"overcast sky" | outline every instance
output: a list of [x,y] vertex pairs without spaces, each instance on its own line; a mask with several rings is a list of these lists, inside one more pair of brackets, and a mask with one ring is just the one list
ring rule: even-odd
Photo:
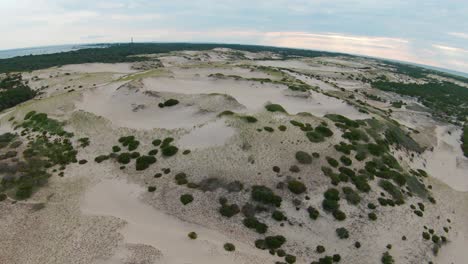
[[127,42],[133,36],[136,42],[154,41],[167,42],[171,41],[184,42],[213,42],[269,45],[324,50],[366,55],[414,62],[468,72],[468,0],[273,0],[121,0],[109,1],[87,0],[0,0],[0,49],[8,49],[46,45],[109,42]]

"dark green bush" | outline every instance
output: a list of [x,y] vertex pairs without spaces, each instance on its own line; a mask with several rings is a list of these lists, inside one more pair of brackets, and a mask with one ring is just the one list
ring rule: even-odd
[[271,133],[272,132],[274,132],[274,129],[271,127],[266,127],[268,126],[264,127],[264,130]]
[[297,161],[302,164],[311,164],[312,162],[312,156],[309,154],[303,151],[297,151],[295,155]]
[[340,159],[341,162],[346,166],[350,166],[352,164],[352,160],[345,156],[341,156]]
[[256,185],[252,187],[251,195],[252,199],[256,201],[261,203],[275,205],[276,207],[280,207],[281,206],[282,198],[274,193],[272,190],[265,186],[260,186]]
[[318,245],[316,248],[316,252],[320,254],[324,252],[325,252],[325,247],[321,245]]
[[290,172],[296,173],[300,172],[300,168],[296,165],[291,165],[291,167],[289,169]]
[[388,253],[390,252],[386,252],[384,253],[383,254],[381,260],[382,264],[393,264],[395,263],[393,257]]
[[296,194],[300,194],[304,193],[307,189],[305,185],[301,182],[296,180],[292,180],[288,182],[288,188],[292,193]]
[[367,158],[367,156],[366,152],[358,152],[355,157],[357,159],[355,160],[362,161]]
[[139,171],[147,169],[150,165],[155,163],[156,162],[156,158],[153,156],[141,156],[136,159],[136,170]]
[[244,227],[245,226],[250,229],[255,229],[256,232],[260,234],[263,234],[267,232],[268,226],[265,224],[259,221],[254,217],[248,217],[243,220]]
[[322,125],[319,126],[315,128],[315,132],[319,133],[320,134],[324,137],[329,137],[333,136],[333,133],[329,128]]
[[380,180],[379,185],[381,187],[386,191],[395,199],[397,204],[399,203],[403,203],[404,202],[404,198],[402,193],[401,192],[397,187],[387,180]]
[[131,154],[127,152],[126,152],[119,154],[119,156],[117,157],[117,161],[122,164],[126,164],[130,163],[131,159]]
[[306,137],[308,138],[310,142],[316,143],[323,142],[325,140],[323,135],[317,132],[313,131],[310,131],[306,133]]
[[286,241],[286,239],[285,237],[280,235],[275,235],[277,236],[269,236],[265,237],[265,244],[268,249],[277,249],[281,247]]
[[174,146],[173,146],[169,145],[171,146],[167,146],[163,148],[162,149],[162,155],[166,157],[170,157],[174,155],[178,152],[178,148]]
[[377,215],[373,212],[372,212],[368,214],[368,218],[373,221],[377,220]]
[[190,232],[188,235],[189,238],[193,240],[197,239],[198,236],[197,233],[193,232]]
[[292,255],[288,254],[285,256],[285,260],[288,264],[292,264],[296,262],[296,257]]
[[323,209],[329,212],[333,212],[339,208],[339,204],[338,201],[334,200],[324,199],[322,203],[322,205]]
[[319,214],[320,214],[318,210],[311,206],[307,208],[307,210],[309,214],[309,217],[314,220],[316,220],[318,218]]
[[229,218],[239,213],[240,211],[240,209],[238,205],[236,204],[232,204],[230,205],[226,203],[227,204],[223,204],[219,210],[219,211],[221,214],[222,215]]
[[152,143],[153,145],[157,147],[157,146],[161,145],[162,141],[159,139],[155,139],[157,140],[153,140]]
[[266,109],[271,112],[280,112],[287,113],[286,111],[281,105],[277,104],[269,104],[265,106]]
[[107,155],[101,155],[95,158],[95,162],[100,163],[104,161],[109,159],[109,156]]
[[242,119],[249,123],[254,123],[258,121],[255,117],[251,116],[242,116],[241,119]]
[[344,221],[346,218],[346,214],[340,210],[338,209],[337,209],[333,211],[333,215],[336,220],[340,221]]
[[120,152],[121,150],[122,149],[118,146],[113,146],[112,149],[113,152]]
[[277,221],[283,221],[287,219],[283,212],[276,210],[272,213],[272,218]]
[[283,132],[287,130],[287,127],[283,125],[280,125],[278,128],[279,130]]
[[327,156],[326,158],[327,162],[331,165],[330,166],[337,168],[335,167],[338,167],[339,164],[337,160],[331,157]]
[[194,200],[193,196],[190,194],[183,194],[182,196],[181,194],[180,200],[183,205],[186,205],[190,203]]
[[152,192],[156,191],[156,187],[154,186],[149,186],[148,188],[148,192]]
[[224,247],[225,250],[230,252],[235,251],[235,245],[231,243],[226,243],[225,242]]
[[339,196],[339,191],[337,189],[333,188],[329,188],[324,194],[324,198],[328,200],[332,200],[339,201],[340,197]]
[[187,176],[185,173],[182,172],[175,175],[175,180],[178,185],[183,185],[188,183]]
[[337,236],[341,239],[345,239],[349,238],[349,233],[347,229],[343,227],[339,228],[337,228],[336,231]]
[[356,205],[360,203],[361,199],[361,198],[358,193],[354,191],[351,187],[343,187],[342,190],[345,195],[345,199],[351,204]]
[[150,150],[148,153],[148,155],[154,156],[157,155],[158,151],[157,149],[152,149],[154,150]]
[[136,152],[132,152],[130,155],[130,156],[132,159],[136,159],[136,158],[140,157],[140,153]]
[[175,99],[170,99],[168,100],[163,103],[164,105],[164,107],[169,107],[179,104],[179,101]]

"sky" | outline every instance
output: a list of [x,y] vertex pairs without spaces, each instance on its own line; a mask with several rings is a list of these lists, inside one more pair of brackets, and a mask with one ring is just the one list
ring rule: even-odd
[[136,42],[212,42],[268,45],[340,52],[406,61],[468,72],[468,0],[271,0],[116,0],[112,1],[86,0],[0,0],[0,50],[50,45],[89,43],[128,42],[132,36]]

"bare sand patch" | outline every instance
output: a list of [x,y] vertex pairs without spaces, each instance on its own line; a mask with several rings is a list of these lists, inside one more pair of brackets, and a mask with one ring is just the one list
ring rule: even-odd
[[133,73],[137,71],[131,68],[131,63],[113,63],[115,64],[109,63],[87,63],[85,64],[75,64],[65,65],[59,68],[59,69],[63,71],[67,71],[83,73],[92,73],[105,72],[126,73]]
[[200,148],[206,148],[216,146],[221,146],[225,144],[228,139],[232,137],[235,133],[235,131],[232,127],[226,126],[224,119],[218,119],[217,121],[205,124],[193,129],[187,134],[183,136],[178,140],[177,144],[182,147],[191,149]]

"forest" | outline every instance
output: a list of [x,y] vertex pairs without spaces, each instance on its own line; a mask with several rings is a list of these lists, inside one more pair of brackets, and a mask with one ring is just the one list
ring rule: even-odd
[[33,98],[37,93],[27,85],[23,83],[21,74],[11,74],[0,80],[0,111],[14,106],[20,103],[24,102]]

